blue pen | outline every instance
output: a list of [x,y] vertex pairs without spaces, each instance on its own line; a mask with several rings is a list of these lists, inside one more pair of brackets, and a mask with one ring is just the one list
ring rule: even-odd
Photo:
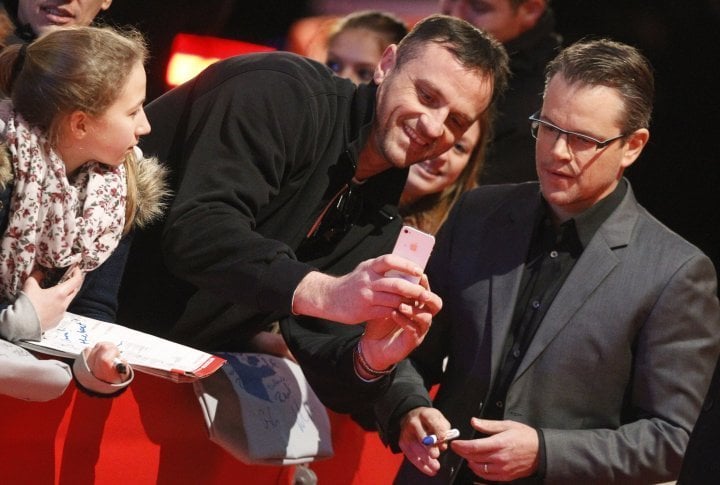
[[459,437],[460,433],[458,429],[453,428],[448,431],[442,439],[438,439],[437,435],[433,434],[426,436],[422,439],[422,444],[427,446],[431,446],[439,443],[446,442]]

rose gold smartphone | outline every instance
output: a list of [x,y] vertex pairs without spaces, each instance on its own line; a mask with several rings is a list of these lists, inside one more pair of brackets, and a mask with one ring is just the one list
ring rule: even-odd
[[[412,261],[424,270],[434,245],[435,241],[434,236],[423,232],[411,226],[403,226],[397,240],[392,253]],[[384,276],[400,277],[415,284],[419,284],[420,278],[397,270],[390,270]]]

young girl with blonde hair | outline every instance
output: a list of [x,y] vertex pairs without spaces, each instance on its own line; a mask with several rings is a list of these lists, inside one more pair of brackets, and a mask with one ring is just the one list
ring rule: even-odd
[[[161,213],[165,173],[156,160],[143,158],[136,146],[140,137],[151,130],[143,109],[146,81],[144,66],[148,51],[141,35],[135,31],[121,32],[108,28],[81,27],[56,30],[27,45],[10,45],[0,55],[0,91],[7,99],[0,101],[0,319],[0,385],[0,393],[31,400],[46,400],[61,394],[71,379],[69,367],[62,361],[40,360],[10,342],[22,339],[39,339],[42,332],[57,325],[66,310],[93,318],[112,322],[115,317],[118,290],[129,243],[127,236],[133,226],[148,222]],[[113,343],[98,343],[76,359],[72,369],[80,387],[98,394],[113,395],[123,390],[132,379],[132,369],[116,366],[121,353]]]

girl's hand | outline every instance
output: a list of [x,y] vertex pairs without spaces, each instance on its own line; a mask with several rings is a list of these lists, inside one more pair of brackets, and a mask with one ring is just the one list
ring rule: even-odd
[[110,342],[98,342],[95,346],[84,350],[88,366],[95,377],[103,381],[113,384],[118,384],[127,381],[130,377],[130,372],[126,370],[124,373],[118,371],[116,358],[125,365],[125,369],[129,369],[128,363],[124,360],[120,358],[120,352],[116,345]]
[[68,307],[80,289],[84,280],[84,274],[79,270],[75,268],[70,270],[70,277],[64,282],[49,288],[42,288],[39,283],[43,278],[43,274],[41,270],[36,270],[28,277],[23,286],[22,291],[30,300],[35,310],[43,332],[53,328],[59,323]]

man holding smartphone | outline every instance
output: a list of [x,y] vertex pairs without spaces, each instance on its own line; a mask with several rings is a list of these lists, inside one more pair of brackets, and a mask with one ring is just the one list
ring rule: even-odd
[[328,321],[351,325],[367,321],[385,337],[368,340],[362,355],[341,362],[323,361],[325,370],[363,360],[369,369],[383,372],[420,342],[442,302],[426,286],[384,276],[391,268],[420,276],[421,272],[412,262],[389,254],[402,224],[396,208],[410,165],[445,152],[486,111],[505,83],[508,59],[501,45],[468,23],[452,17],[432,16],[418,23],[401,44],[387,47],[371,84],[359,86],[333,75],[325,66],[292,54],[279,52],[235,57],[214,64],[194,79],[151,102],[146,111],[154,130],[140,142],[144,151],[169,162],[177,179],[176,194],[163,228],[136,235],[123,286],[119,321],[205,350],[250,351],[255,337],[277,320]]

